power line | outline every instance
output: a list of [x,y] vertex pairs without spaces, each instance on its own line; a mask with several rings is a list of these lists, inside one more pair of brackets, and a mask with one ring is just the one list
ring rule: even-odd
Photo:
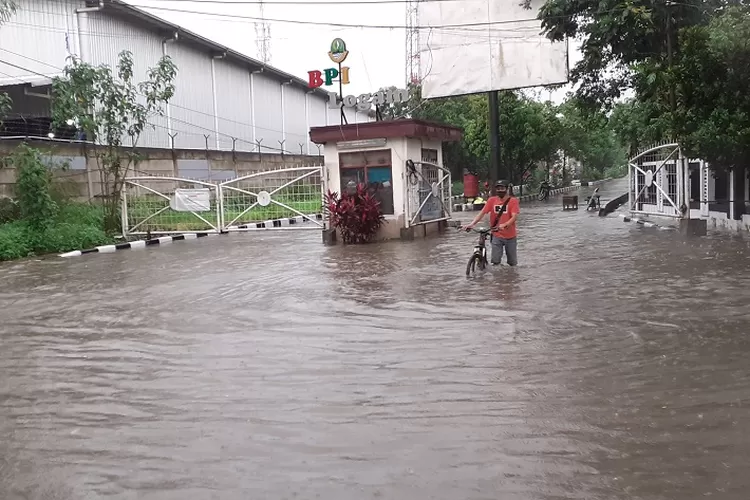
[[[255,21],[264,20],[267,22],[272,22],[316,26],[356,28],[377,29],[407,29],[407,25],[378,25],[356,24],[324,22],[295,20],[287,19],[273,19],[267,18],[263,19],[258,17],[238,15],[234,14],[218,14],[201,11],[163,7],[158,7],[136,4],[130,4],[140,9],[190,14],[238,19],[242,19]],[[434,26],[415,26],[416,29],[454,28],[475,27],[487,27],[497,25],[517,24],[525,22],[538,21],[535,17],[530,19],[497,21],[457,24],[450,24]]]
[[[432,28],[428,31],[436,31],[445,32],[459,36],[483,40],[487,40],[487,31],[483,29]],[[15,26],[27,28],[31,28],[36,31],[59,33],[63,34],[70,33],[68,29],[49,26],[41,26],[33,24],[12,21],[4,24],[4,26]],[[99,38],[142,40],[142,36],[136,35],[107,33],[98,31],[82,30],[77,31],[82,35],[88,35]],[[505,34],[519,33],[524,31],[537,33],[538,28],[534,27],[524,27],[502,28],[493,28],[489,33],[508,38]],[[217,19],[217,21],[247,24],[245,21],[233,19]],[[53,13],[49,15],[64,17],[66,15]],[[44,13],[40,11],[33,12]]]

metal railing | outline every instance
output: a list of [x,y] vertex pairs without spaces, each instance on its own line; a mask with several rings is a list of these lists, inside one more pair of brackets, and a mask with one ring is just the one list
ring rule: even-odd
[[[321,167],[297,167],[261,171],[219,183],[180,177],[143,175],[127,177],[121,194],[122,230],[124,236],[194,232],[218,233],[256,229],[298,228],[303,229],[323,227],[321,214],[325,186]],[[189,192],[200,200],[196,203],[180,206],[175,200],[182,192]]]

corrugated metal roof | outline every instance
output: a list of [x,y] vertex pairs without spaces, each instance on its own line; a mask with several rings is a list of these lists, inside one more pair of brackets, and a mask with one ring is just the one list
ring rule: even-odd
[[[181,27],[120,0],[104,0],[98,3],[106,13],[123,16],[147,26],[151,29],[163,30],[171,35],[178,33],[178,41],[192,43],[217,54],[226,54],[226,58],[247,65],[250,69],[264,72],[265,74],[274,76],[280,81],[290,81],[297,86],[310,91],[307,81],[266,64]],[[318,88],[311,91],[322,96],[328,97],[327,91]]]

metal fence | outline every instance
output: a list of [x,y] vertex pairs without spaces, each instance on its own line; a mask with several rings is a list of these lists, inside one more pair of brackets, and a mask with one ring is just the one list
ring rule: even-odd
[[223,232],[264,229],[296,229],[323,228],[321,211],[325,187],[321,166],[311,167],[297,167],[263,171],[218,183],[186,178],[141,175],[127,178],[122,193],[122,231],[124,236],[194,232],[219,233]]

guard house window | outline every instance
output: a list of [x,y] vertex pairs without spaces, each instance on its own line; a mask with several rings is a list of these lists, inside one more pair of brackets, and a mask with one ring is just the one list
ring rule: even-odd
[[438,162],[438,151],[435,149],[429,149],[421,148],[421,160],[428,163],[437,164]]
[[372,151],[345,153],[339,153],[341,191],[354,190],[358,184],[366,184],[373,195],[380,203],[383,214],[390,215],[394,214],[393,189],[391,153],[390,149]]

